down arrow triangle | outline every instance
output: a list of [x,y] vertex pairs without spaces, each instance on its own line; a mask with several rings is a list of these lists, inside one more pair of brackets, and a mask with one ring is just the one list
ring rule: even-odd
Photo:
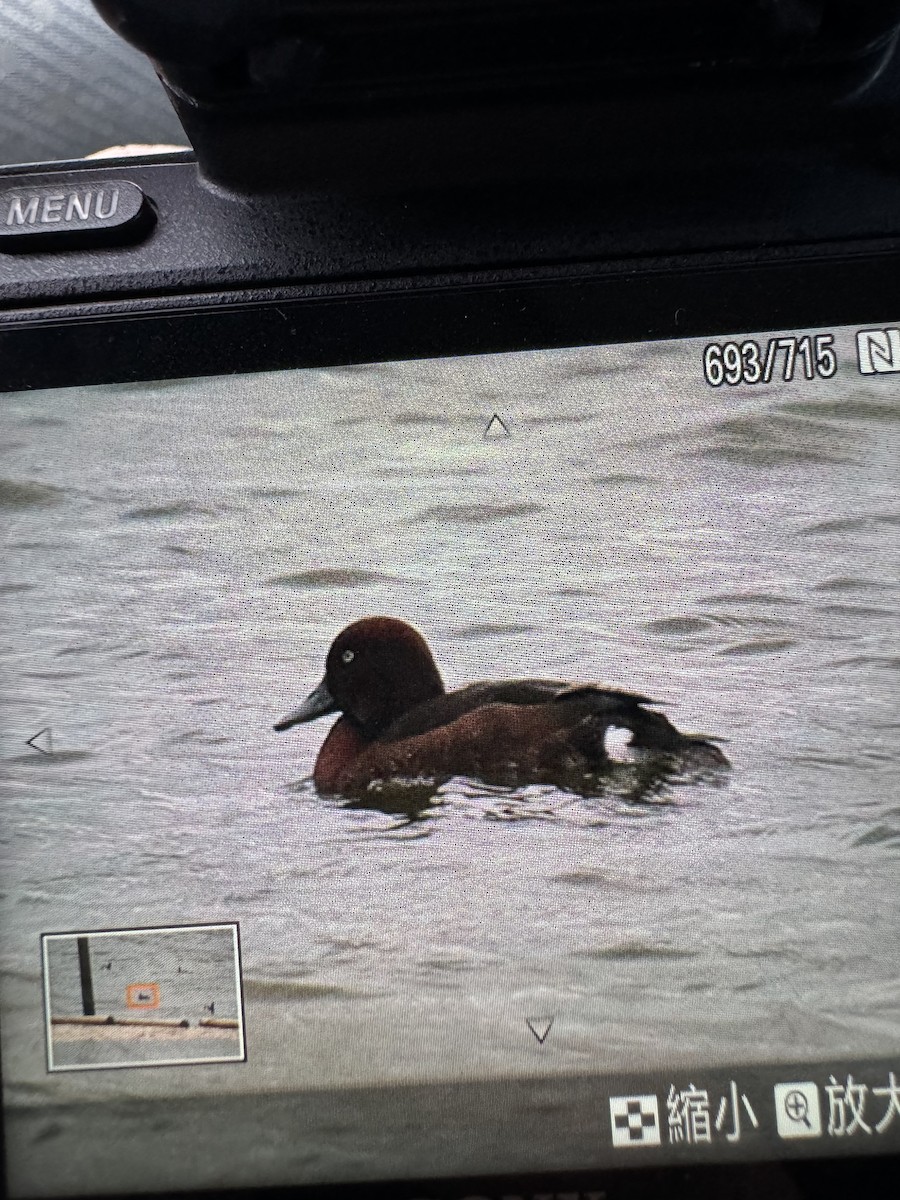
[[552,1027],[554,1019],[552,1016],[542,1016],[540,1017],[530,1017],[526,1018],[526,1023],[529,1029],[537,1040],[539,1044],[543,1045]]

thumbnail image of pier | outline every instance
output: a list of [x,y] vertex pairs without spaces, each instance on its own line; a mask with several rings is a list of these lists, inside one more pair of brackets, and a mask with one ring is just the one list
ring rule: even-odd
[[49,1070],[62,1070],[243,1060],[245,1056],[237,932],[235,925],[44,935],[43,946]]

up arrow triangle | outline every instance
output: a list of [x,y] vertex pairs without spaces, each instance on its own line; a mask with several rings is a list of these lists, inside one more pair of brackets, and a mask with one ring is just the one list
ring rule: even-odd
[[488,438],[508,437],[511,436],[509,428],[498,414],[494,413],[484,431],[483,437]]
[[46,727],[27,740],[26,744],[43,754],[52,754],[52,746],[51,731],[50,727]]
[[539,1044],[543,1045],[552,1027],[554,1019],[552,1016],[541,1016],[539,1017],[530,1017],[526,1018],[526,1023],[529,1029],[537,1040]]

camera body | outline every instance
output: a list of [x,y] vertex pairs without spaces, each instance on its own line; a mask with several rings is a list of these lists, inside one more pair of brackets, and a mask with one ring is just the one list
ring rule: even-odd
[[[196,155],[4,169],[0,177],[0,283],[6,332],[45,309],[83,313],[215,308],[240,303],[362,291],[411,293],[510,282],[603,276],[613,290],[645,287],[650,301],[677,276],[711,278],[735,270],[731,315],[741,325],[740,307],[791,263],[812,272],[891,257],[900,195],[895,4],[879,0],[860,6],[798,0],[708,5],[700,2],[580,5],[414,6],[385,16],[381,5],[229,4],[172,6],[153,0],[117,0],[99,5],[110,24],[151,55],[192,139]],[[711,332],[710,316],[687,295],[651,315],[642,303],[614,306],[615,337]],[[785,325],[788,289],[772,282],[770,319]],[[14,341],[5,355],[7,387],[23,386]],[[116,192],[122,207],[106,216],[103,205]],[[814,287],[808,300],[823,303],[822,289]]]
[[[449,1],[440,5],[228,0],[211,8],[204,0],[96,0],[111,26],[152,58],[194,147],[192,152],[2,168],[0,180],[0,390],[13,393],[373,364],[706,338],[697,376],[719,395],[774,380],[768,349],[788,382],[786,353],[815,384],[836,373],[834,326],[877,327],[859,349],[862,374],[900,371],[900,334],[883,323],[896,315],[900,256],[900,5],[892,0],[771,0],[524,3]],[[581,1170],[554,1146],[533,1170],[370,1186],[372,1196],[644,1195],[662,1188],[674,1197],[758,1185],[787,1196],[884,1183],[896,1156],[863,1158],[819,1159],[820,1144],[799,1141],[787,1163],[762,1146],[745,1160],[704,1166],[686,1153],[665,1171],[645,1157],[628,1172]],[[479,1121],[495,1116],[493,1093],[471,1086]],[[547,1111],[564,1105],[562,1076],[547,1086]],[[786,347],[768,331],[816,331]],[[173,406],[173,441],[192,437]],[[469,1104],[462,1086],[451,1098],[457,1114]],[[361,1195],[361,1181],[327,1194]]]

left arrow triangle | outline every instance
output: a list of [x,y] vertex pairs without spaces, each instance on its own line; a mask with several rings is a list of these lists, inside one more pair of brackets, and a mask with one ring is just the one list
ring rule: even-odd
[[52,754],[52,739],[50,727],[46,727],[27,740],[26,744],[43,754]]

